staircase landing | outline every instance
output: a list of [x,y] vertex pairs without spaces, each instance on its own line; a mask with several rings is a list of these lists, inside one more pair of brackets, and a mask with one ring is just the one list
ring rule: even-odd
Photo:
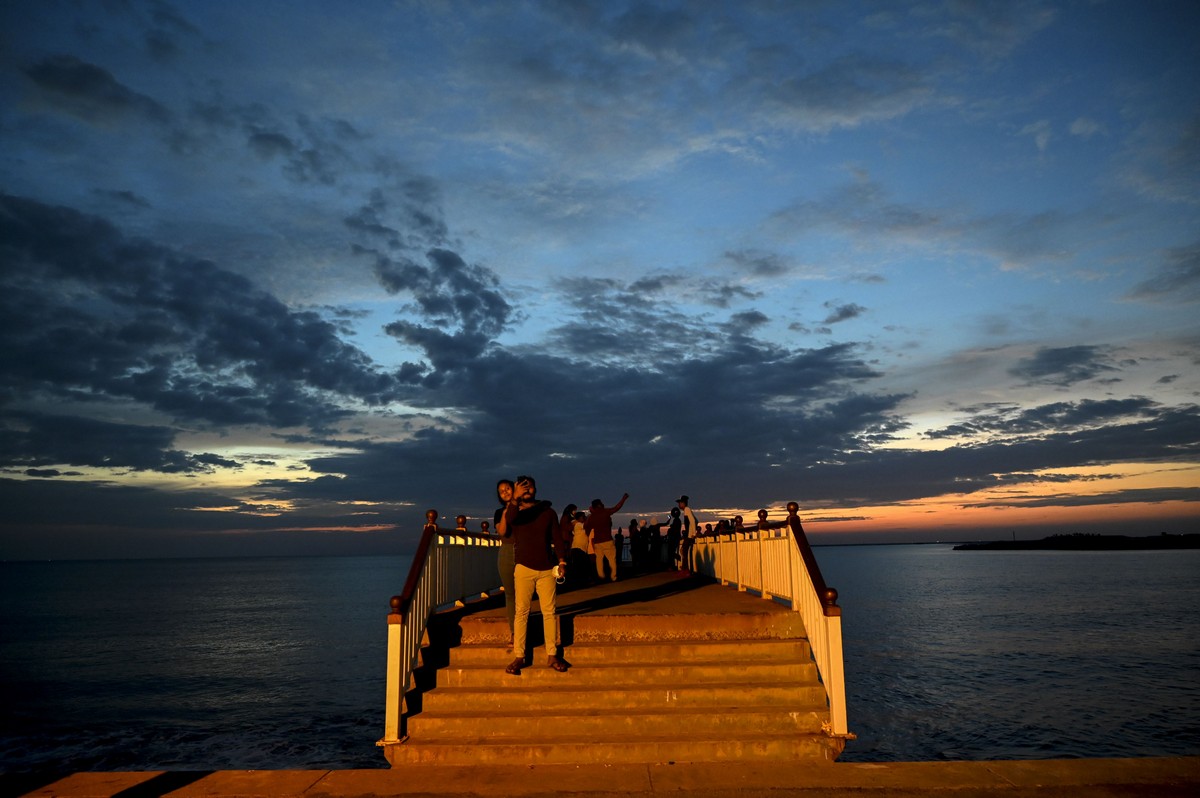
[[407,740],[384,748],[391,764],[545,764],[835,760],[843,742],[823,732],[830,716],[799,616],[783,605],[678,572],[662,572],[566,592],[557,597],[566,674],[547,668],[539,615],[531,614],[526,667],[518,677],[503,672],[512,655],[502,596],[438,614],[430,623],[428,640],[408,698]]

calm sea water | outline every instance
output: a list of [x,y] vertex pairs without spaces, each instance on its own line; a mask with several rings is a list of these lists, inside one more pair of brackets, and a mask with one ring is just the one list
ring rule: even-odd
[[[180,770],[386,767],[374,742],[382,735],[387,600],[403,582],[410,561],[405,557],[320,558],[0,563],[0,762],[4,772],[159,769]],[[949,546],[818,547],[817,556],[828,582],[842,593],[850,726],[860,738],[847,746],[844,761],[1187,755],[1200,754],[1200,552],[1140,553],[953,552]]]

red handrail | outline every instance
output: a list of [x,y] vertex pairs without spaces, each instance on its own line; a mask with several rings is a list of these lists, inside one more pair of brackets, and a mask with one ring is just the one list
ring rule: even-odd
[[433,524],[426,524],[412,562],[401,594],[393,596],[390,600],[391,614],[403,615],[407,610],[419,583],[420,576],[436,536],[444,534],[456,536],[460,538],[496,539],[495,535],[441,528]]
[[823,608],[824,616],[841,616],[841,609],[837,604],[838,593],[836,589],[827,586],[798,516],[793,514],[788,517],[787,521],[802,558]]

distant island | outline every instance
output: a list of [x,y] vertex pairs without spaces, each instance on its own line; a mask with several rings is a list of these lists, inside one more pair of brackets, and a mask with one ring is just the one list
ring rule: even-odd
[[1055,535],[1037,540],[1020,540],[967,543],[954,546],[953,550],[1100,550],[1171,550],[1200,548],[1200,534],[1163,534],[1156,536],[1134,537],[1129,536],[1076,533]]

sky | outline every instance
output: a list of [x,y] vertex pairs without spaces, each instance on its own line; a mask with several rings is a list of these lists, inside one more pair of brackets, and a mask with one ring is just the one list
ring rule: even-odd
[[796,502],[813,543],[1002,539],[1061,533],[1160,534],[1200,530],[1200,3],[1152,0],[853,2],[239,2],[7,0],[0,16],[0,559],[407,553],[415,547],[426,511],[490,520],[497,479],[530,473],[556,507],[631,496],[616,521],[661,518],[686,493],[702,524]]

